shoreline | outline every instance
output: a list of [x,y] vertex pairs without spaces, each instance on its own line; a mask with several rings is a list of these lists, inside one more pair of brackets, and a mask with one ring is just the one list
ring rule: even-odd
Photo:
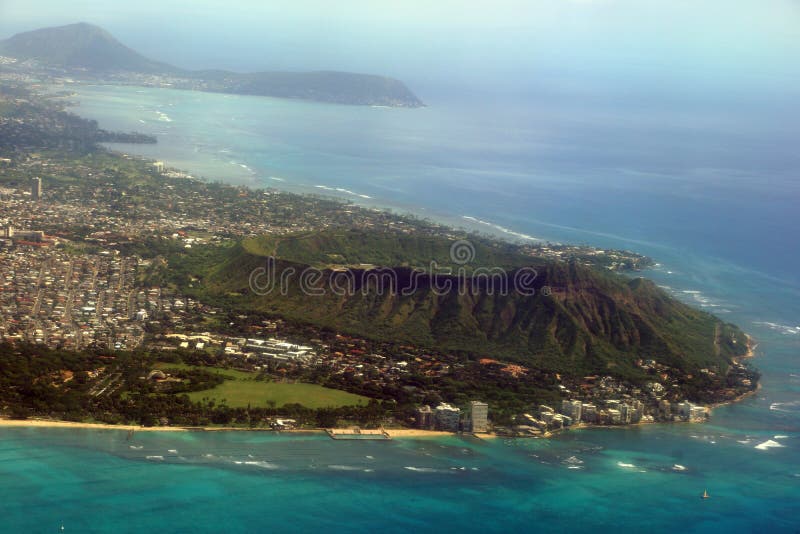
[[[337,193],[334,187],[327,189],[320,189],[317,184],[294,181],[269,183],[269,171],[256,169],[248,166],[246,171],[228,162],[211,159],[207,161],[208,165],[203,170],[203,164],[196,165],[190,161],[172,157],[158,157],[145,151],[137,150],[143,145],[136,143],[123,143],[105,142],[100,144],[107,150],[115,154],[131,156],[148,161],[164,161],[169,167],[190,173],[193,178],[206,183],[210,183],[218,180],[234,187],[246,187],[252,190],[274,190],[297,195],[323,198],[351,204],[364,209],[376,209],[401,216],[411,216],[453,229],[470,233],[485,234],[497,239],[514,243],[558,243],[562,242],[551,237],[530,236],[521,231],[510,229],[492,221],[487,221],[468,215],[451,213],[437,209],[404,203],[387,198],[366,198],[356,194]],[[70,102],[66,107],[69,112],[88,120],[100,120],[95,117],[91,117],[80,112],[80,93],[75,92],[77,99]],[[95,86],[126,87],[115,83],[95,84],[89,83],[87,87]],[[62,89],[67,86],[56,84],[49,84],[50,89]],[[212,165],[220,170],[211,170]]]
[[[267,428],[227,427],[193,427],[171,426],[157,426],[147,427],[136,425],[130,425],[66,421],[51,419],[18,419],[0,418],[0,428],[11,428],[15,427],[32,428],[55,428],[97,430],[112,430],[134,432],[266,432],[278,434],[286,433],[293,434],[311,433],[316,434],[327,434],[328,429],[318,428],[282,430],[275,430]],[[430,438],[456,436],[461,434],[451,432],[406,428],[395,428],[393,429],[383,429],[392,439],[399,438]],[[495,434],[479,434],[479,438],[494,438]],[[364,430],[365,434],[376,433],[380,430]],[[332,429],[338,431],[351,429]]]

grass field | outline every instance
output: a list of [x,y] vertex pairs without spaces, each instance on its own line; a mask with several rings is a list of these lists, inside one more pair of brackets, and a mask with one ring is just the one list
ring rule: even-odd
[[191,401],[196,402],[205,398],[213,399],[218,403],[224,398],[229,407],[267,407],[272,400],[276,407],[296,403],[312,409],[367,404],[369,398],[342,391],[306,383],[283,383],[255,380],[255,374],[242,371],[193,366],[184,364],[160,363],[155,367],[159,369],[178,368],[199,368],[213,372],[217,372],[226,378],[225,382],[212,389],[188,393]]

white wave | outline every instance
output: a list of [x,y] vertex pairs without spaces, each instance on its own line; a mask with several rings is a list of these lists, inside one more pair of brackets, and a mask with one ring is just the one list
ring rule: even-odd
[[775,435],[774,437],[773,435],[773,439],[787,439],[790,437],[786,435]]
[[160,455],[149,455],[145,457],[147,460],[158,461],[163,461],[164,459],[164,457]]
[[576,470],[581,470],[585,468],[583,466],[575,465],[571,465],[566,468]]
[[179,452],[175,449],[169,449],[168,452],[173,454],[177,454]]
[[636,466],[634,464],[621,462],[617,462],[617,464],[619,467],[626,468],[636,468]]
[[771,403],[769,409],[775,411],[790,413],[796,412],[798,407],[800,407],[800,401],[793,401],[789,402],[775,402]]
[[368,459],[374,459],[374,456],[368,455],[364,456]]
[[261,461],[245,461],[244,464],[247,465],[256,466],[265,469],[276,469],[279,467],[278,466],[269,462]]
[[139,450],[143,449],[143,446],[139,445],[130,445],[129,448],[135,450]]
[[432,468],[423,467],[405,466],[404,469],[416,472],[429,473],[434,473],[447,472],[438,469]]
[[768,440],[755,446],[756,449],[763,450],[767,450],[771,448],[781,448],[785,446],[773,440]]
[[679,464],[674,464],[672,468],[672,470],[682,472],[682,471],[686,471],[688,469],[684,466]]
[[143,124],[146,124],[146,121],[145,121],[141,119],[140,119],[137,121]]
[[343,471],[359,471],[363,470],[363,468],[354,466],[344,465],[328,465],[327,467],[330,469],[334,470]]
[[541,239],[522,233],[514,231],[500,225],[495,224],[488,221],[482,220],[472,216],[466,215],[462,215],[462,218],[478,224],[488,226],[503,233],[517,237],[525,240],[536,241],[542,241]]
[[269,176],[269,179],[272,180],[281,182],[285,182],[286,181],[284,178],[273,176]]
[[800,326],[784,325],[772,322],[764,321],[757,321],[753,324],[766,327],[772,330],[780,333],[786,335],[800,335]]
[[[343,193],[348,195],[365,199],[371,199],[372,197],[368,195],[357,193],[351,190],[339,187],[332,187],[325,185],[315,185],[314,187],[328,191],[334,191],[339,193]],[[284,181],[283,179],[271,177],[270,178],[280,181]]]

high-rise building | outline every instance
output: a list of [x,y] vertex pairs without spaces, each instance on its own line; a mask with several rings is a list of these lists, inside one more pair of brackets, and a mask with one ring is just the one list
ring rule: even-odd
[[460,418],[461,412],[459,408],[451,406],[450,404],[442,403],[435,408],[435,425],[438,430],[457,432],[460,428]]
[[472,432],[488,432],[488,404],[480,401],[471,401],[470,405],[471,409],[470,418],[470,428]]
[[40,177],[36,177],[32,179],[31,190],[31,198],[34,200],[40,200],[42,196],[42,181]]
[[571,418],[575,422],[581,421],[582,413],[582,402],[578,400],[563,400],[562,402],[561,413]]
[[597,409],[595,405],[588,403],[583,403],[581,411],[581,420],[585,422],[591,423],[595,423],[597,420]]
[[418,428],[423,429],[432,429],[435,423],[433,411],[430,406],[424,405],[416,409],[416,423]]
[[633,409],[626,403],[621,403],[618,408],[620,413],[620,422],[623,424],[627,424],[631,423]]

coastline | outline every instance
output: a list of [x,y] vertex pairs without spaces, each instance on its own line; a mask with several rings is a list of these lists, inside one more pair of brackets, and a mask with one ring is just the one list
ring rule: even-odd
[[[328,430],[323,428],[309,429],[276,430],[265,428],[226,427],[201,427],[159,426],[148,427],[133,425],[79,422],[44,419],[16,419],[0,418],[0,428],[24,427],[29,428],[54,428],[100,430],[110,430],[142,432],[260,432],[300,434],[306,433],[321,434],[326,434]],[[455,436],[460,434],[450,432],[405,428],[383,429],[392,439],[399,438],[431,438]],[[495,434],[480,434],[480,438],[493,438]],[[364,433],[374,433],[379,431],[367,431]],[[340,431],[345,429],[333,429]]]

